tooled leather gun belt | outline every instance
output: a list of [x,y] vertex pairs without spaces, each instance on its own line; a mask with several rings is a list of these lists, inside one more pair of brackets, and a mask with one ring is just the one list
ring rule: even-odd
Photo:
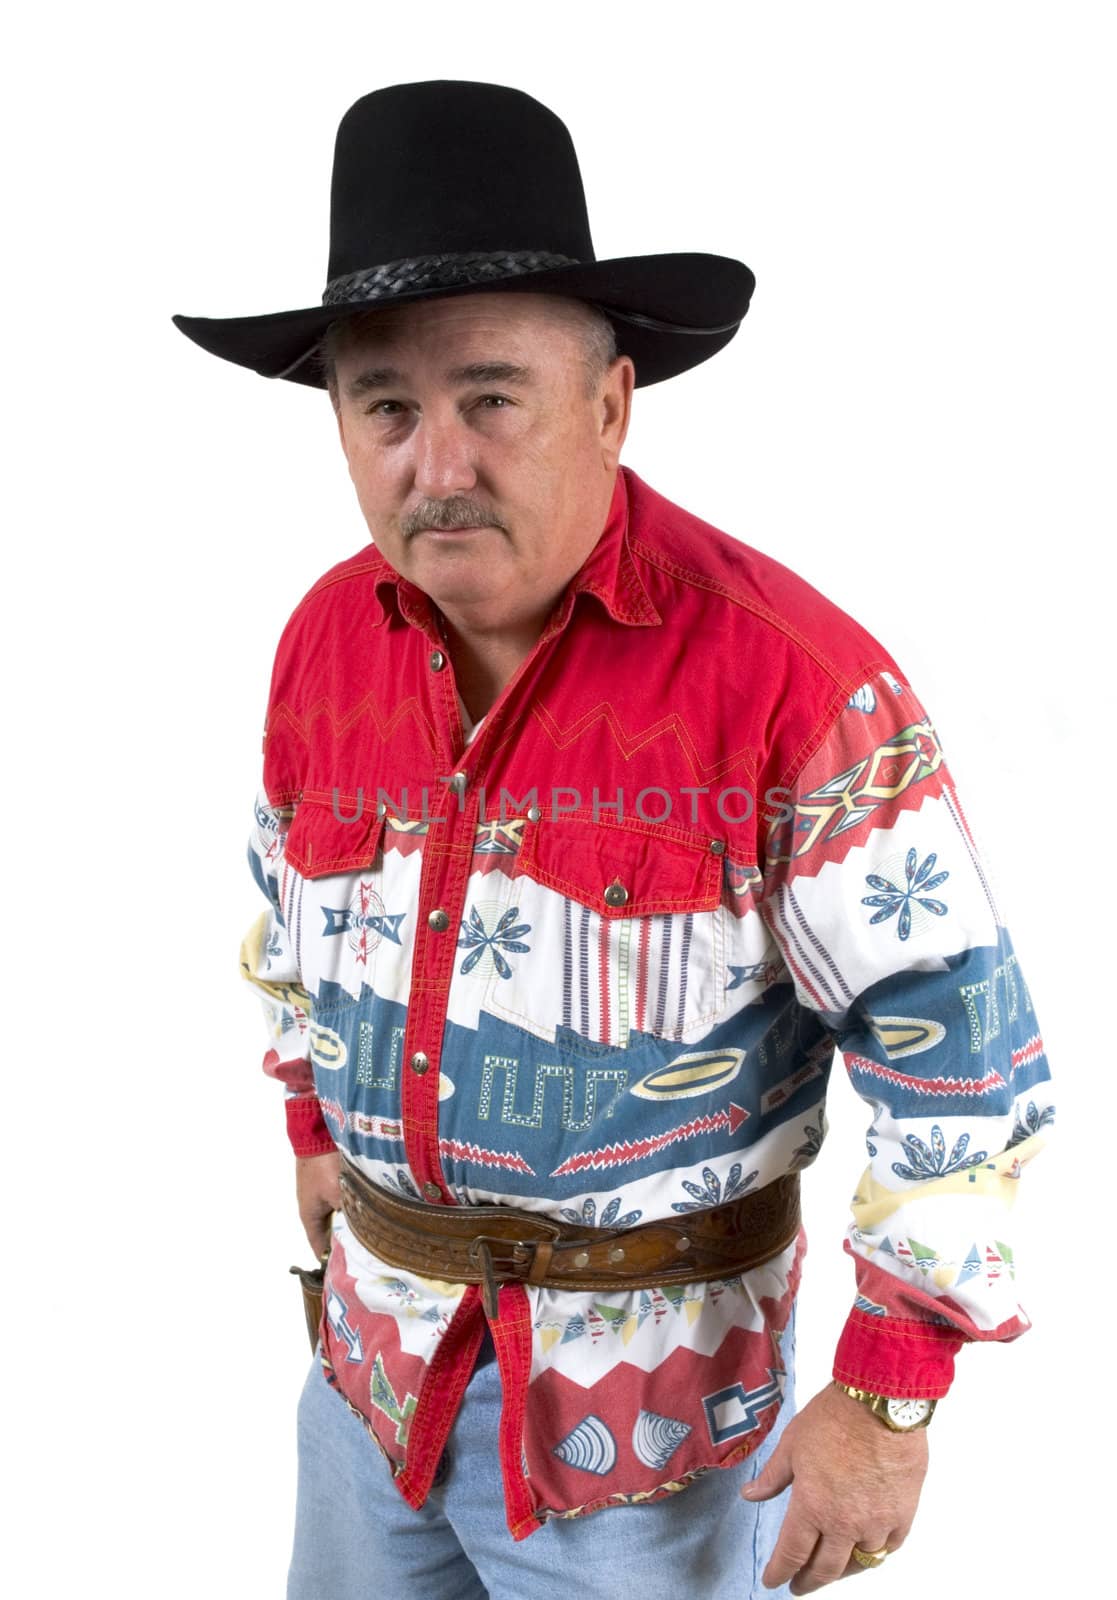
[[353,1234],[375,1256],[391,1265],[444,1281],[483,1285],[486,1312],[495,1318],[497,1286],[515,1281],[539,1287],[602,1291],[692,1283],[733,1276],[770,1260],[794,1241],[800,1226],[799,1173],[786,1174],[763,1188],[717,1207],[621,1229],[588,1228],[517,1208],[496,1205],[437,1207],[402,1198],[377,1187],[343,1158],[340,1177],[343,1210]]

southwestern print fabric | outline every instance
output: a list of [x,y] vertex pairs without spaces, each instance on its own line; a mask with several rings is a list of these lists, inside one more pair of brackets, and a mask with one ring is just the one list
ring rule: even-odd
[[[531,655],[468,742],[430,603],[370,549],[328,572],[295,612],[277,653],[250,861],[269,904],[242,947],[242,971],[263,997],[272,1037],[264,1068],[285,1084],[292,1142],[300,1154],[339,1147],[376,1184],[431,1204],[511,1203],[595,1229],[712,1207],[813,1163],[826,1135],[825,1099],[836,1046],[871,1115],[846,1243],[857,1281],[833,1372],[880,1393],[942,1396],[963,1341],[1014,1339],[1028,1326],[1017,1300],[1008,1215],[1016,1183],[1053,1121],[1049,1072],[1032,1003],[929,718],[892,659],[860,627],[783,567],[690,516],[622,468],[606,528]],[[502,1453],[509,1528],[520,1539],[550,1518],[662,1495],[756,1450],[773,1424],[784,1390],[780,1346],[807,1247],[803,1230],[782,1255],[743,1275],[692,1287],[595,1294],[504,1286],[492,1330],[505,1391]],[[326,1375],[369,1426],[410,1504],[424,1501],[484,1332],[480,1291],[387,1268],[362,1248],[337,1216],[320,1333]]]

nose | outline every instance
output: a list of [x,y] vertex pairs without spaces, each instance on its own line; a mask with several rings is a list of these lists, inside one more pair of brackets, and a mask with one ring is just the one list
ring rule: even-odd
[[415,451],[415,489],[426,498],[437,499],[448,498],[455,494],[469,492],[476,486],[477,478],[474,456],[476,441],[466,423],[453,410],[428,411],[421,415],[412,437]]

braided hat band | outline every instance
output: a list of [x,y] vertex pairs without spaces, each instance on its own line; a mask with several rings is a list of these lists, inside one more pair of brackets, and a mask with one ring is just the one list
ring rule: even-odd
[[[449,252],[404,258],[330,280],[322,296],[323,306],[351,306],[396,297],[405,291],[462,288],[547,270],[583,265],[573,257],[547,251],[505,251],[501,252]],[[684,325],[608,306],[608,314],[639,326],[676,333],[705,336],[727,332],[737,327],[739,318],[727,323],[702,326]]]
[[449,252],[404,258],[333,279],[327,285],[322,297],[325,306],[389,298],[408,290],[465,286],[555,268],[581,265],[573,257],[542,251],[506,251],[502,252]]

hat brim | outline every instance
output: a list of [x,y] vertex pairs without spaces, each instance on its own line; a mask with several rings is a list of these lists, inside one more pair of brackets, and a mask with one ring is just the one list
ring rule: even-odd
[[618,351],[634,360],[636,386],[646,386],[673,377],[707,360],[731,340],[747,311],[756,277],[742,261],[705,253],[673,253],[599,261],[494,279],[482,284],[414,289],[374,300],[312,307],[254,316],[217,318],[173,316],[175,326],[207,352],[271,378],[280,378],[319,388],[326,387],[318,362],[310,359],[328,325],[342,318],[411,302],[467,293],[554,293],[591,301],[609,316],[616,330]]

